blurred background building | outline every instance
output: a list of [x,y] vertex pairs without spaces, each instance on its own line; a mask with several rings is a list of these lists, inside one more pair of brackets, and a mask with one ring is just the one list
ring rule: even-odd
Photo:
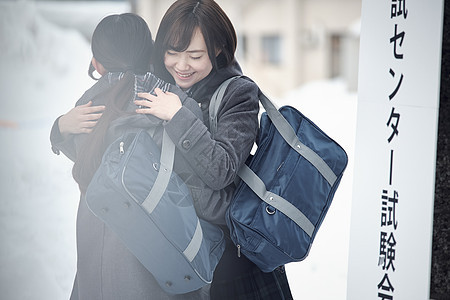
[[[232,20],[238,35],[238,45],[237,56],[246,74],[255,80],[267,94],[277,97],[283,96],[285,92],[312,81],[340,78],[345,81],[350,91],[356,92],[357,88],[360,18],[361,10],[361,0],[216,0]],[[128,0],[106,1],[63,1],[38,1],[40,10],[46,17],[59,25],[77,27],[89,38],[95,26],[104,15],[95,16],[95,5],[101,7],[102,3],[113,2],[142,16],[147,21],[154,37],[156,36],[158,25],[164,13],[173,2],[172,0]],[[90,18],[65,18],[69,14],[73,14],[73,7],[66,4],[70,2],[83,2],[93,8]],[[56,12],[55,3],[59,3],[60,9]],[[64,11],[65,5],[71,9]],[[96,12],[104,11],[100,9]]]
[[[228,15],[235,26],[238,36],[238,58],[246,74],[253,78],[267,93],[276,96],[281,96],[285,92],[308,82],[339,77],[344,79],[352,91],[356,91],[357,81],[359,42],[359,31],[361,7],[361,0],[217,0]],[[146,19],[152,31],[156,35],[159,22],[172,1],[164,0],[130,0],[132,9]]]

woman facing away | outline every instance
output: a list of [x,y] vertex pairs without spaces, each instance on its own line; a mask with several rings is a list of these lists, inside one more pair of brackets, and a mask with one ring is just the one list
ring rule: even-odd
[[[144,20],[135,14],[126,14],[106,16],[97,26],[92,37],[92,48],[93,56],[90,73],[95,69],[103,76],[77,101],[77,106],[68,113],[56,120],[51,133],[52,148],[57,152],[61,151],[74,161],[73,175],[80,187],[81,195],[77,216],[77,273],[70,299],[100,300],[127,299],[131,300],[156,299],[209,299],[208,287],[184,295],[167,295],[159,286],[154,278],[109,228],[88,209],[84,197],[87,186],[99,164],[105,148],[121,133],[134,128],[155,128],[154,140],[160,144],[164,123],[172,123],[150,115],[135,114],[136,106],[133,102],[138,91],[153,91],[156,87],[161,91],[167,91],[166,95],[182,106],[176,109],[193,118],[201,120],[202,115],[197,103],[178,88],[164,82],[149,72],[153,43],[149,29]],[[201,181],[198,176],[193,176],[193,171],[178,151],[176,150],[174,170],[189,186],[198,186]]]
[[218,112],[216,132],[213,137],[209,131],[209,115],[208,110],[211,96],[221,83],[231,77],[243,74],[235,58],[236,43],[236,33],[230,20],[217,3],[212,0],[178,0],[173,3],[162,19],[155,41],[154,63],[156,74],[168,82],[174,83],[196,100],[202,109],[204,122],[180,108],[181,104],[174,101],[166,101],[169,97],[162,91],[156,89],[156,96],[146,93],[137,95],[147,100],[136,100],[136,104],[143,107],[136,112],[143,114],[150,114],[169,121],[164,127],[182,155],[208,188],[192,192],[199,216],[213,223],[220,225],[226,234],[226,247],[225,252],[216,269],[210,291],[211,299],[246,299],[293,299],[283,266],[270,273],[265,273],[243,255],[239,256],[237,249],[231,241],[225,219],[225,213],[235,189],[234,182],[237,172],[249,155],[257,134],[259,102],[257,84],[246,78],[239,78],[233,81],[226,90]]

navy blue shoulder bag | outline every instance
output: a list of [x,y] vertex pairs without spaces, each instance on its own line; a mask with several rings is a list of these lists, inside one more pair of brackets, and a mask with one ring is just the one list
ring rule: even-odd
[[[312,243],[333,199],[347,164],[348,159],[344,150],[311,121],[292,106],[284,106],[278,110],[270,100],[260,91],[259,98],[266,111],[261,115],[258,147],[255,153],[237,173],[241,179],[227,212],[226,219],[231,237],[237,248],[238,255],[242,254],[252,261],[264,272],[269,272],[286,263],[303,260],[308,254]],[[223,83],[216,91],[211,100],[210,107],[210,120],[212,133],[216,130],[218,108],[229,83],[237,77],[233,77]]]

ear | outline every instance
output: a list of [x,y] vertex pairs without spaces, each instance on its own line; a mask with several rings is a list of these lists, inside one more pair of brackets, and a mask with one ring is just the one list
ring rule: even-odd
[[220,49],[216,49],[215,53],[216,57],[223,51]]
[[103,76],[103,75],[107,73],[106,69],[105,69],[101,63],[99,63],[93,56],[92,60],[92,64],[98,73]]

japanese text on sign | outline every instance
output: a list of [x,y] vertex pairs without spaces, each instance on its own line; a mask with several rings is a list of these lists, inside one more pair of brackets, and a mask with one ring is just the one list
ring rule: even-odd
[[[389,74],[393,81],[393,89],[387,93],[387,100],[391,108],[390,113],[387,117],[386,125],[389,130],[386,141],[389,151],[390,160],[389,171],[388,186],[382,190],[381,199],[381,212],[379,252],[378,265],[382,271],[382,276],[377,284],[379,299],[388,300],[394,299],[395,293],[395,283],[391,279],[396,270],[395,263],[397,241],[395,237],[398,222],[396,213],[399,202],[399,191],[395,188],[394,163],[395,145],[394,141],[399,135],[401,131],[400,118],[402,113],[395,107],[396,97],[400,97],[401,86],[407,76],[400,70],[396,70],[389,68]],[[405,57],[403,46],[405,39],[407,39],[407,34],[402,28],[401,20],[406,20],[408,13],[406,5],[406,0],[391,0],[390,18],[393,22],[393,32],[388,40],[392,48],[392,55],[393,61],[402,61]]]

